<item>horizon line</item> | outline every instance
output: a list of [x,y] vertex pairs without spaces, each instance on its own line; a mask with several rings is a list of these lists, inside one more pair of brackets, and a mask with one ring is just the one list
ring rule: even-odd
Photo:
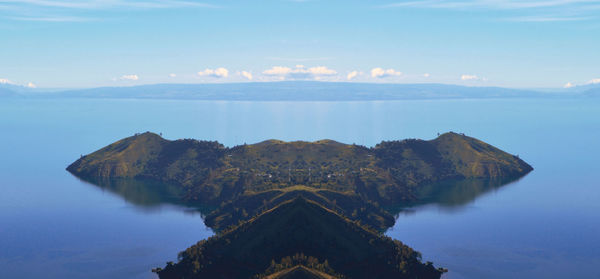
[[49,90],[56,91],[85,90],[105,88],[130,88],[148,86],[173,85],[220,85],[267,84],[290,83],[311,83],[334,84],[344,84],[348,85],[352,84],[363,85],[386,86],[403,85],[435,85],[452,86],[472,88],[497,88],[519,90],[562,90],[586,86],[591,84],[576,85],[568,88],[562,87],[513,87],[493,85],[461,84],[452,83],[430,82],[398,83],[400,82],[379,82],[357,81],[330,81],[308,80],[276,80],[274,81],[242,81],[220,82],[181,82],[177,83],[165,82],[122,85],[105,85],[85,87],[29,87],[25,85],[10,83],[0,84],[0,87],[8,85],[31,91],[44,91]]

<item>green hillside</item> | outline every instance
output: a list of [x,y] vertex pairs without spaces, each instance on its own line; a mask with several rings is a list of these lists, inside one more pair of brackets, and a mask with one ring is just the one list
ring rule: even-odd
[[158,272],[161,278],[250,278],[268,268],[273,260],[300,253],[316,256],[321,259],[326,259],[331,268],[350,278],[439,278],[442,272],[436,269],[432,265],[420,263],[420,254],[398,241],[381,235],[313,202],[302,197],[298,197],[281,204],[215,237],[204,240],[180,253],[178,263],[169,265]]
[[[216,236],[204,240],[180,253],[178,263],[168,263],[166,267],[155,269],[161,278],[439,278],[443,271],[421,261],[420,254],[399,241],[383,236],[382,232],[394,224],[393,209],[400,204],[426,202],[436,198],[432,187],[448,187],[445,195],[453,195],[458,188],[443,186],[445,182],[462,180],[478,186],[483,181],[512,181],[531,171],[532,167],[518,158],[476,139],[455,133],[446,133],[431,141],[418,140],[386,141],[371,148],[325,140],[313,142],[269,140],[255,144],[226,147],[216,142],[191,140],[170,141],[148,132],[118,141],[91,154],[82,157],[66,169],[86,181],[102,184],[108,189],[119,193],[139,204],[176,201],[204,209],[206,224],[217,232]],[[470,197],[489,188],[482,186],[469,190]],[[143,191],[151,183],[152,191]]]

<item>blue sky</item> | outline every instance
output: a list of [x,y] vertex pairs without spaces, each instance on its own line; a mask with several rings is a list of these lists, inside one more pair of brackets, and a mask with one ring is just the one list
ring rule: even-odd
[[30,0],[0,1],[0,82],[49,88],[116,86],[161,83],[252,82],[284,80],[307,80],[409,83],[444,83],[474,86],[497,86],[526,88],[571,86],[600,82],[600,1],[572,0],[536,0],[514,1],[501,0],[349,1],[310,0],[298,1],[235,1],[141,0],[135,1],[113,0]]

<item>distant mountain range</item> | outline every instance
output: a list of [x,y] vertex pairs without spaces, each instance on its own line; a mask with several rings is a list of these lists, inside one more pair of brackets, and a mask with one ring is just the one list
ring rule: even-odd
[[7,83],[0,83],[0,98],[5,97],[16,97],[29,94],[29,93],[33,93],[33,92],[30,88],[13,84]]
[[584,96],[593,97],[599,97],[600,95],[600,84],[590,84],[592,85],[578,86],[573,88],[578,91],[575,91],[584,95]]
[[268,101],[352,101],[387,100],[444,99],[517,98],[550,98],[573,97],[595,97],[600,96],[600,85],[588,85],[550,91],[544,90],[513,89],[497,87],[472,87],[442,84],[387,84],[332,82],[298,81],[284,81],[282,82],[224,83],[216,84],[166,84],[144,85],[128,87],[105,87],[86,89],[77,89],[52,91],[27,88],[13,85],[0,85],[0,97],[55,98],[116,98],[139,99],[176,99],[209,100]]

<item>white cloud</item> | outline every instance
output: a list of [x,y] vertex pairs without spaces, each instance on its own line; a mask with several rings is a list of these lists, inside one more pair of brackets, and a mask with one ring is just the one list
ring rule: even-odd
[[323,66],[320,66],[316,67],[312,67],[308,69],[311,74],[319,76],[329,76],[337,74],[337,73],[335,70],[327,68],[328,67]]
[[275,66],[270,69],[263,71],[263,74],[266,75],[286,75],[292,71],[292,69],[288,67],[276,66]]
[[[17,84],[8,79],[0,78],[0,84],[17,85]],[[31,88],[35,88],[37,87],[34,83],[30,82],[26,84],[25,87]]]
[[169,77],[174,78],[177,76],[175,73],[171,73],[170,72]]
[[383,78],[397,76],[401,76],[402,74],[402,72],[394,70],[395,69],[384,69],[377,67],[378,68],[373,68],[371,71],[371,76],[374,78]]
[[128,80],[135,81],[139,80],[139,79],[138,75],[134,74],[130,74],[132,75],[124,75],[120,77],[120,80]]
[[7,79],[1,78],[0,79],[0,84],[13,84],[15,83]]
[[587,82],[586,84],[600,84],[600,78],[595,78],[597,79],[593,79]]
[[357,71],[353,71],[347,74],[347,80],[351,80],[356,77],[358,76],[359,72]]
[[243,71],[242,70],[241,75],[249,80],[252,80],[253,78],[253,77],[252,73],[251,73],[247,71]]
[[425,73],[424,72],[423,77],[428,78],[430,77],[430,74],[429,73]]
[[567,82],[563,87],[564,88],[570,88],[575,87],[581,85],[591,85],[600,84],[600,78],[594,78],[596,79],[592,79],[583,84],[578,84],[580,85],[571,82]]
[[465,81],[480,80],[480,78],[476,75],[464,74],[462,75],[461,76],[461,80]]
[[213,69],[206,69],[203,71],[196,73],[200,76],[207,76],[215,78],[224,78],[228,77],[229,73],[229,72],[226,68],[220,67],[221,68]]
[[335,76],[338,72],[325,66],[319,66],[307,68],[303,65],[296,65],[295,68],[291,68],[283,66],[275,66],[262,72],[263,75],[270,76],[277,76],[281,78],[304,79],[316,79],[318,80],[324,77]]

